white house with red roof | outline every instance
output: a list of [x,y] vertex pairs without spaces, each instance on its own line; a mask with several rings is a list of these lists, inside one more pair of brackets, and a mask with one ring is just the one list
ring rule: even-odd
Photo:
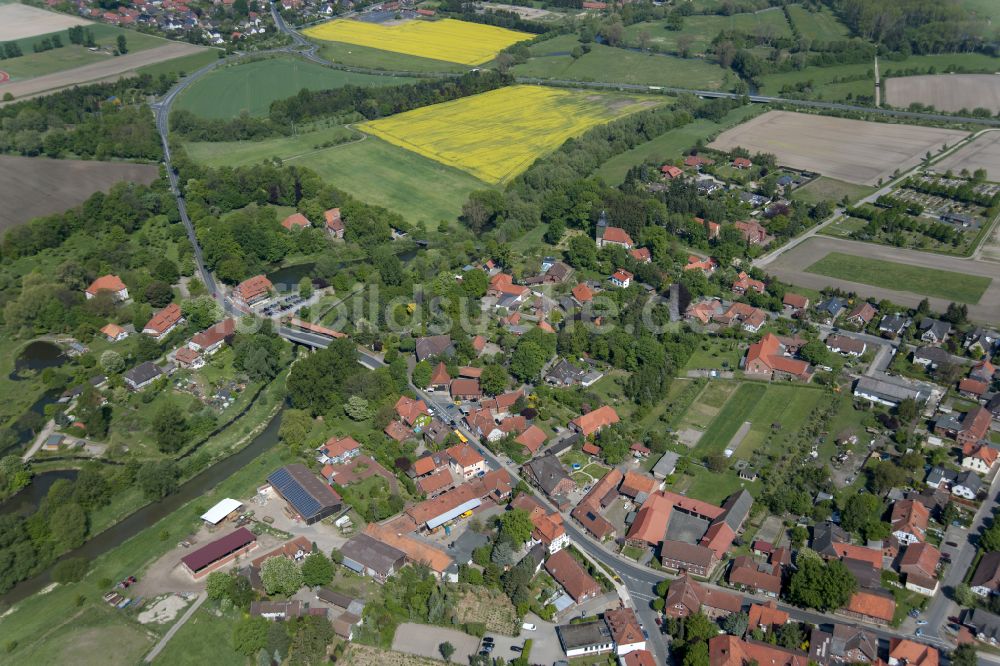
[[116,275],[109,274],[99,277],[92,282],[90,286],[86,289],[85,294],[87,300],[92,299],[102,292],[110,292],[114,300],[119,301],[125,301],[130,297],[126,286],[122,280]]
[[619,268],[617,271],[610,276],[611,283],[617,287],[622,288],[627,288],[631,285],[634,275],[628,271]]

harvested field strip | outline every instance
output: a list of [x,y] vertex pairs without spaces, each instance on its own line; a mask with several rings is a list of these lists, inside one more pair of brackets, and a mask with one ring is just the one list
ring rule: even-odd
[[867,258],[836,252],[831,252],[807,268],[805,272],[891,289],[901,290],[933,297],[971,304],[977,303],[990,285],[991,279],[983,276],[967,275],[955,272],[885,261],[874,262]]
[[741,385],[727,402],[722,410],[712,422],[701,438],[695,450],[700,455],[721,453],[745,421],[749,420],[750,416],[767,391],[767,384],[749,382]]
[[391,143],[444,164],[463,170],[487,183],[498,184],[509,180],[529,167],[535,160],[560,146],[567,139],[581,134],[591,127],[657,104],[644,99],[614,95],[592,94],[535,86],[520,85],[501,88],[486,93],[421,108],[386,118],[360,124],[358,128]]
[[0,200],[5,204],[0,210],[0,230],[5,230],[39,216],[62,212],[82,202],[98,190],[107,191],[113,184],[125,180],[149,184],[158,177],[158,166],[119,162],[108,162],[76,160],[59,160],[37,157],[0,156]]
[[904,171],[920,163],[927,152],[937,153],[945,143],[950,145],[967,136],[966,132],[954,130],[853,120],[781,111],[771,111],[721,134],[709,147],[727,151],[740,146],[750,151],[775,154],[779,164],[793,168],[816,172],[851,183],[871,185],[890,176],[895,170]]
[[884,100],[893,107],[907,108],[914,103],[932,106],[938,110],[951,112],[968,111],[978,108],[985,108],[994,114],[1000,111],[1000,77],[993,74],[941,74],[887,78],[885,82],[886,95]]
[[411,21],[389,26],[359,21],[337,19],[305,30],[303,34],[316,39],[345,43],[381,49],[421,57],[470,65],[480,65],[493,59],[498,52],[518,42],[531,39],[533,35],[498,27],[449,19],[431,22],[423,21]]
[[80,17],[48,11],[22,4],[13,3],[9,4],[0,4],[0,42],[7,42],[46,34],[66,29],[76,25],[94,25],[89,21]]
[[1000,131],[988,131],[958,150],[934,165],[936,169],[941,171],[952,170],[957,172],[964,168],[972,172],[980,168],[986,170],[988,179],[994,181],[1000,181]]

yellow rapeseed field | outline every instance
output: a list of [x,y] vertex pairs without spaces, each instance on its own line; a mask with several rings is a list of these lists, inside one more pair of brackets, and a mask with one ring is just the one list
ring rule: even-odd
[[305,30],[304,34],[317,39],[352,44],[415,56],[468,65],[480,65],[493,59],[499,51],[518,42],[531,39],[533,35],[498,27],[450,19],[434,21],[411,21],[394,25],[382,25],[352,20],[337,19]]
[[358,125],[360,129],[393,144],[470,173],[487,183],[498,184],[515,177],[541,156],[557,148],[568,139],[579,135],[594,126],[655,104],[649,101],[618,95],[574,91],[536,86],[521,85],[506,87],[477,95],[421,108]]

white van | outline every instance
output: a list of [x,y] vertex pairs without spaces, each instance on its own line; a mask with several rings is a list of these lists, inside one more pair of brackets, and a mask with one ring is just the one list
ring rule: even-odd
[[534,623],[527,623],[527,622],[522,624],[522,629],[528,631],[535,631],[537,627]]

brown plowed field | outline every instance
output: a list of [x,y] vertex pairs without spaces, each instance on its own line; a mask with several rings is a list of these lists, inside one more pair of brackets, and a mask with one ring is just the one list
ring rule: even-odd
[[782,111],[771,111],[722,133],[709,147],[727,151],[741,146],[753,153],[770,153],[775,155],[779,164],[798,169],[817,172],[830,177],[852,183],[870,185],[887,178],[898,168],[901,173],[918,164],[928,151],[935,153],[946,143],[950,145],[967,136],[967,132],[929,127],[872,122]]
[[0,231],[23,223],[35,217],[64,211],[80,203],[98,190],[106,191],[114,184],[121,181],[132,181],[150,184],[158,175],[158,166],[132,163],[66,160],[12,156],[0,156],[0,200],[4,205],[0,207]]
[[937,110],[955,112],[965,109],[970,111],[978,107],[987,108],[993,113],[1000,112],[1000,76],[991,74],[942,74],[899,77],[892,77],[884,80],[887,102],[894,107],[906,108],[912,103],[916,102],[926,105],[932,105]]
[[86,25],[92,23],[84,18],[44,10],[26,5],[13,3],[0,5],[0,42],[11,41],[59,31],[63,30],[76,25]]
[[0,88],[0,94],[11,93],[15,100],[80,84],[114,78],[144,66],[188,55],[199,51],[204,47],[178,42],[172,42],[165,45],[122,56],[110,58],[106,61],[83,66],[64,71],[19,81],[6,82]]
[[934,165],[935,171],[942,172],[951,170],[957,173],[966,168],[971,172],[981,168],[987,170],[988,180],[995,181],[1000,180],[1000,131],[990,131],[983,134],[960,149]]

